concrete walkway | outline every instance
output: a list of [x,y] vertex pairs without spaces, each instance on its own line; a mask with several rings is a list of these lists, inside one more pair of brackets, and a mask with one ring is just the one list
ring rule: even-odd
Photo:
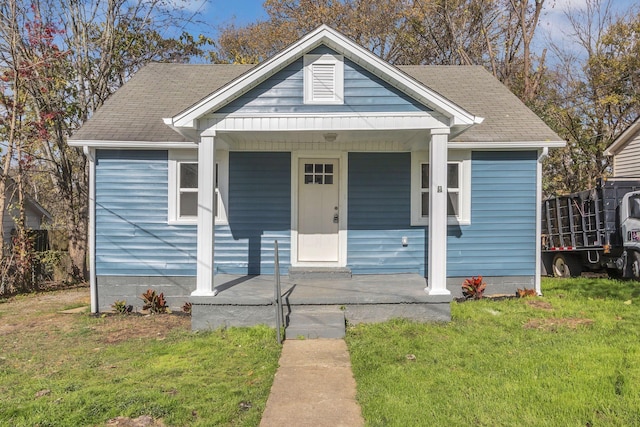
[[311,340],[285,340],[278,368],[260,425],[262,427],[270,427],[288,425],[322,427],[334,427],[341,426],[356,427],[365,425],[360,408],[355,399],[356,391],[356,384],[352,374],[350,360],[345,340],[336,339],[315,339]]

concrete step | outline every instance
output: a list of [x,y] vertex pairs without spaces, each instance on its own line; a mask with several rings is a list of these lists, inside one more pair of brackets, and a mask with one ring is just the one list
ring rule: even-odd
[[297,281],[320,280],[335,280],[352,279],[352,273],[351,269],[344,267],[290,267],[288,274],[290,280]]
[[329,338],[341,339],[345,337],[345,319],[344,312],[336,307],[294,307],[289,317],[289,322],[285,333],[286,339],[306,339]]

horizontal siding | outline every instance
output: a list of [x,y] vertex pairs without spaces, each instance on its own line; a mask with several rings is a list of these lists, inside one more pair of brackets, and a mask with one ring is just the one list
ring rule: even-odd
[[640,133],[635,138],[624,147],[614,158],[614,175],[617,177],[640,178]]
[[[348,178],[348,219],[349,229],[347,247],[347,262],[354,274],[424,273],[424,229],[410,227],[410,153],[349,153]],[[409,237],[409,246],[402,247],[402,237]]]
[[[467,226],[448,226],[448,277],[466,277],[474,275],[495,276],[529,276],[535,273],[536,169],[536,153],[478,152],[472,156],[472,224]],[[348,264],[355,274],[380,274],[410,272],[426,274],[428,231],[427,227],[410,227],[410,154],[369,153],[349,153],[349,211]],[[402,236],[409,237],[408,247],[401,247]]]
[[472,217],[470,226],[449,227],[448,252],[448,277],[465,277],[473,275],[494,276],[526,276],[535,274],[536,228],[536,190],[537,158],[535,152],[474,152],[472,159]]
[[290,153],[246,152],[231,152],[229,170],[229,227],[227,231],[216,237],[216,250],[215,259],[218,272],[233,274],[273,274],[274,264],[274,241],[278,240],[281,271],[285,275],[290,264],[291,184],[291,160]]
[[195,275],[196,239],[196,226],[171,226],[167,224],[168,206],[168,166],[167,151],[98,150],[96,164],[96,275],[151,276],[188,276]]
[[[300,58],[256,87],[220,109],[216,113],[230,114],[235,113],[250,114],[261,113],[320,113],[389,112],[418,112],[430,110],[409,97],[358,65],[349,60],[345,59],[344,64],[344,105],[318,105],[304,104],[303,58]],[[334,53],[325,47],[320,47],[311,53]]]

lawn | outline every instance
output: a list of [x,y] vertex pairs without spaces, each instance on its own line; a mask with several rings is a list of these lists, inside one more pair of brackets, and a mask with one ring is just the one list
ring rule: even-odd
[[452,305],[452,322],[445,324],[422,324],[406,321],[395,321],[373,325],[359,325],[349,329],[347,341],[364,417],[369,426],[622,426],[640,425],[640,283],[580,278],[568,280],[547,279],[543,283],[544,297],[518,299],[469,301]]
[[[86,289],[20,297],[0,302],[0,426],[85,426],[104,425],[117,417],[132,419],[145,415],[153,417],[156,425],[197,426],[225,425],[254,426],[259,424],[278,363],[280,348],[276,343],[274,330],[264,327],[222,330],[204,333],[192,333],[188,316],[168,315],[138,316],[130,315],[95,317],[85,314],[59,314],[60,309],[81,305],[89,298]],[[69,299],[69,292],[77,297]]]

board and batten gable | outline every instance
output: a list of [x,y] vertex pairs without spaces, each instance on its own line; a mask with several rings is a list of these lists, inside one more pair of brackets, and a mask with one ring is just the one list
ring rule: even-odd
[[[317,105],[304,103],[304,58],[299,58],[256,87],[216,111],[215,114],[260,114],[283,113],[306,113],[403,112],[403,113],[432,111],[355,63],[345,58],[344,63],[344,104]],[[310,54],[336,54],[332,49],[322,46],[313,50]]]
[[[488,277],[529,277],[532,285],[535,272],[536,192],[537,152],[532,151],[478,151],[472,153],[471,225],[449,226],[447,248],[448,276],[461,278],[480,275]],[[410,222],[410,153],[349,153],[348,265],[355,274],[419,273],[426,275],[428,227],[411,227]],[[402,245],[402,237],[409,239],[406,247]]]
[[613,157],[613,162],[614,176],[624,178],[640,178],[640,131]]

